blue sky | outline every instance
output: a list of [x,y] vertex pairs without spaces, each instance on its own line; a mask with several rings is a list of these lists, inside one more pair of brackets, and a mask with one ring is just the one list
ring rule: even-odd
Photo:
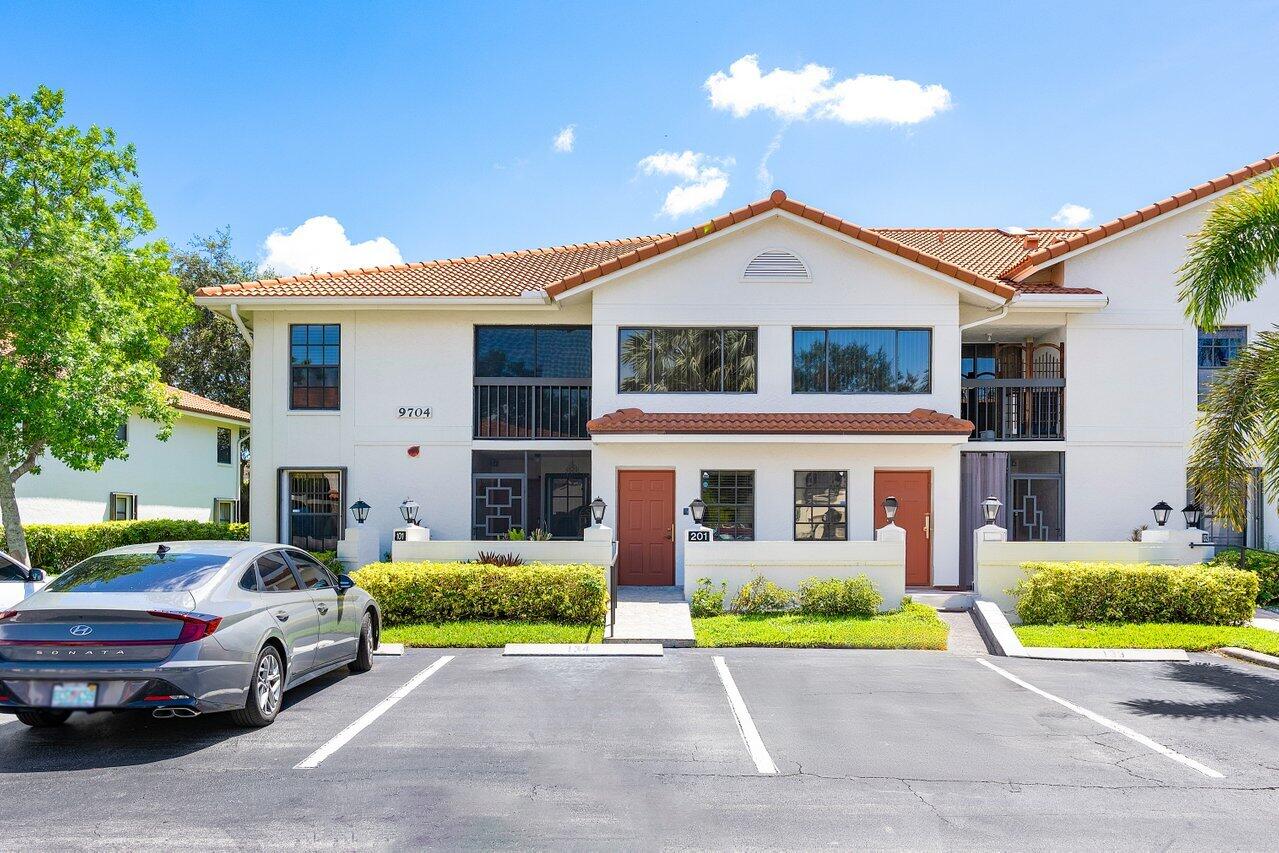
[[[866,225],[1048,225],[1064,204],[1079,205],[1100,222],[1278,150],[1279,3],[689,3],[596,3],[336,4],[0,3],[6,34],[0,65],[3,90],[29,94],[40,83],[65,89],[72,122],[108,124],[139,148],[142,182],[164,238],[178,244],[228,225],[242,256],[264,260],[268,235],[277,232],[276,263],[317,266],[389,256],[418,260],[672,230],[783,189],[791,196]],[[353,243],[385,239],[349,250],[323,221],[294,236],[301,224],[320,216],[335,218]],[[553,140],[572,124],[572,151],[556,151]],[[754,81],[740,60],[753,54],[763,77]],[[774,142],[767,179],[760,179],[760,162]],[[705,85],[718,72],[728,85]]]

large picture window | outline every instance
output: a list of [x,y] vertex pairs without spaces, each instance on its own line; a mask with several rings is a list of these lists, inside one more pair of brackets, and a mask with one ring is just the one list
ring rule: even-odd
[[474,376],[486,378],[531,378],[535,377],[564,378],[591,378],[591,328],[585,327],[480,326],[475,327],[475,353]]
[[713,530],[714,538],[719,541],[754,541],[754,524],[755,512],[753,471],[701,471],[701,497],[707,506],[703,524]]
[[757,333],[755,329],[689,328],[628,328],[619,329],[619,391],[625,393],[754,393],[757,388]]
[[854,329],[820,328],[795,328],[793,332],[793,391],[797,393],[928,393],[931,386],[931,329],[858,328]]
[[794,478],[795,526],[794,533],[795,540],[847,540],[847,471],[795,471]]
[[340,405],[340,324],[292,324],[290,328],[290,408],[297,410],[338,410]]

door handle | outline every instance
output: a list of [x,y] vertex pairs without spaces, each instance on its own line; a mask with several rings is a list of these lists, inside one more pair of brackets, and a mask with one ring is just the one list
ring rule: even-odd
[[326,614],[329,609],[327,605],[319,602],[316,606],[317,610],[322,614]]
[[924,533],[925,537],[930,539],[931,529],[931,513],[926,513],[924,517]]
[[280,621],[287,621],[289,618],[289,613],[285,610],[281,609],[274,612],[274,617]]
[[669,530],[666,536],[666,539],[673,542],[675,538],[675,523],[673,522],[670,526]]

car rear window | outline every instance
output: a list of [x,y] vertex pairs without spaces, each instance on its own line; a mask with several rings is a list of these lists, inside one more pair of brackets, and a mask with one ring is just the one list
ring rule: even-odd
[[86,559],[51,581],[45,589],[50,592],[123,592],[178,591],[191,589],[206,581],[226,564],[226,556],[190,553],[160,555],[152,554],[137,554],[100,555]]

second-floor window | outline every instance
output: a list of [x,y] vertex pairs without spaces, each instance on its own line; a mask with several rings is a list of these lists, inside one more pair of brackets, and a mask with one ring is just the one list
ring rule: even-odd
[[475,353],[474,376],[485,378],[562,378],[589,379],[591,375],[591,327],[477,326],[475,330]]
[[754,393],[757,388],[757,333],[755,329],[725,328],[675,328],[627,327],[619,330],[619,393]]
[[216,438],[216,459],[219,464],[231,464],[232,458],[232,431],[228,428],[218,428]]
[[340,324],[291,324],[290,329],[290,408],[296,410],[337,410],[340,406]]
[[1212,332],[1199,329],[1197,352],[1198,380],[1198,396],[1200,403],[1204,400],[1213,381],[1217,379],[1220,370],[1236,358],[1246,344],[1247,329],[1241,326],[1223,326]]
[[857,328],[795,328],[793,332],[793,392],[798,393],[929,393],[931,386],[931,329]]

